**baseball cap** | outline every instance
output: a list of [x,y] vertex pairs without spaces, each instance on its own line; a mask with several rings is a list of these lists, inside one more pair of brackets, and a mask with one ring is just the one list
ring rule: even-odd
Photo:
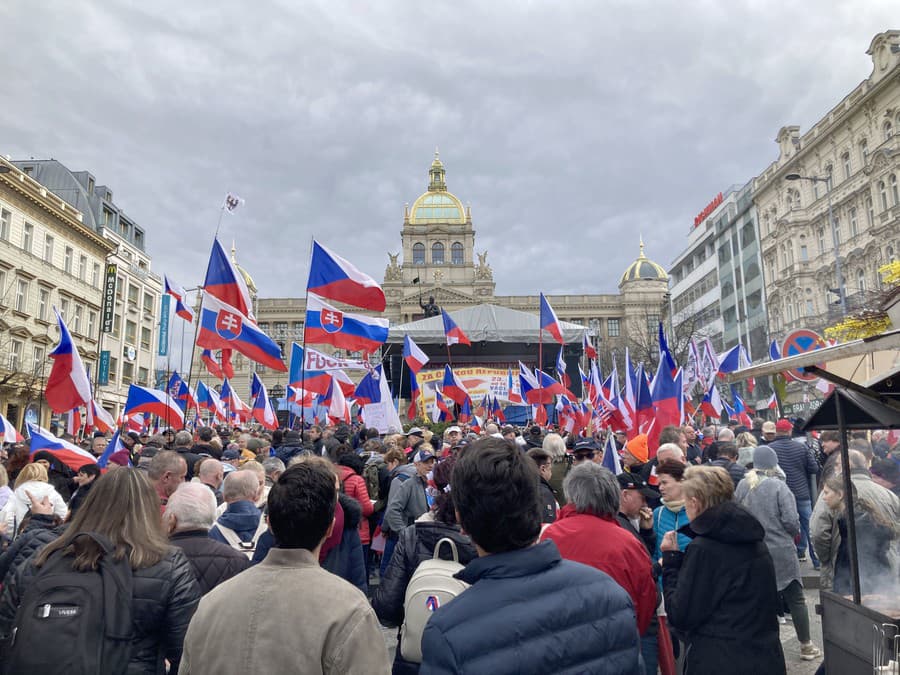
[[449,427],[445,429],[445,433],[449,434],[455,432],[461,434],[462,432],[460,427],[455,425]]
[[580,454],[599,452],[601,449],[592,439],[586,439],[576,443],[575,447],[572,449],[573,454]]
[[411,427],[407,433],[406,436],[416,435],[420,437],[424,437],[424,432],[421,428],[417,427]]
[[789,420],[785,418],[781,418],[776,422],[775,426],[775,430],[779,432],[789,432],[793,430],[793,425]]
[[413,458],[413,462],[423,462],[431,460],[435,458],[434,454],[427,450],[419,450],[414,454]]
[[762,434],[772,433],[776,433],[776,425],[770,421],[765,421],[762,426]]
[[660,494],[637,476],[624,471],[616,476],[621,489],[633,489],[637,490],[646,497],[651,498],[658,498]]
[[239,459],[241,455],[239,450],[235,449],[226,449],[222,454],[222,460],[232,460]]

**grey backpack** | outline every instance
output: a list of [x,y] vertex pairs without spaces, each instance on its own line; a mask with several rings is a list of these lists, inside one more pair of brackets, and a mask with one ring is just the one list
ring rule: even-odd
[[[421,664],[422,658],[421,640],[426,625],[433,612],[452,600],[470,586],[453,576],[465,567],[460,563],[456,544],[451,538],[441,538],[436,545],[433,558],[422,562],[417,568],[411,578],[406,590],[404,605],[404,619],[401,631],[401,655],[405,660]],[[441,545],[446,542],[451,547],[453,560],[442,560],[439,556]]]

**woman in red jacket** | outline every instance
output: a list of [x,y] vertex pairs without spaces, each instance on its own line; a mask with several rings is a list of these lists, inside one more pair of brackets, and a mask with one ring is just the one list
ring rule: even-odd
[[374,512],[374,504],[370,498],[362,473],[365,466],[365,459],[357,454],[349,445],[342,445],[336,450],[337,470],[341,485],[341,491],[356,500],[362,508],[362,516],[358,530],[363,549],[364,558],[366,562],[367,574],[370,569],[369,553],[370,551],[371,537],[368,517]]

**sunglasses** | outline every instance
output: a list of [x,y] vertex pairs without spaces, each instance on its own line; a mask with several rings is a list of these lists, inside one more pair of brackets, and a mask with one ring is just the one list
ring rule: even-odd
[[574,458],[578,460],[591,459],[595,456],[595,452],[588,452],[586,453],[574,453]]

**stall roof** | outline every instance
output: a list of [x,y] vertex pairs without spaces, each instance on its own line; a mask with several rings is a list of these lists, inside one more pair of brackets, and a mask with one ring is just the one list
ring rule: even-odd
[[[473,343],[477,341],[514,343],[519,342],[537,343],[540,329],[538,315],[489,304],[479,305],[448,313]],[[390,327],[388,343],[401,343],[406,333],[417,343],[426,344],[443,343],[445,339],[442,317],[436,316]],[[586,328],[576,323],[560,321],[561,331],[566,343],[580,343]],[[545,336],[545,341],[552,342],[552,338]]]
[[836,388],[802,427],[800,431],[817,430],[839,430],[835,398],[840,397],[845,429],[879,429],[900,428],[900,410],[864,393],[840,388]]

